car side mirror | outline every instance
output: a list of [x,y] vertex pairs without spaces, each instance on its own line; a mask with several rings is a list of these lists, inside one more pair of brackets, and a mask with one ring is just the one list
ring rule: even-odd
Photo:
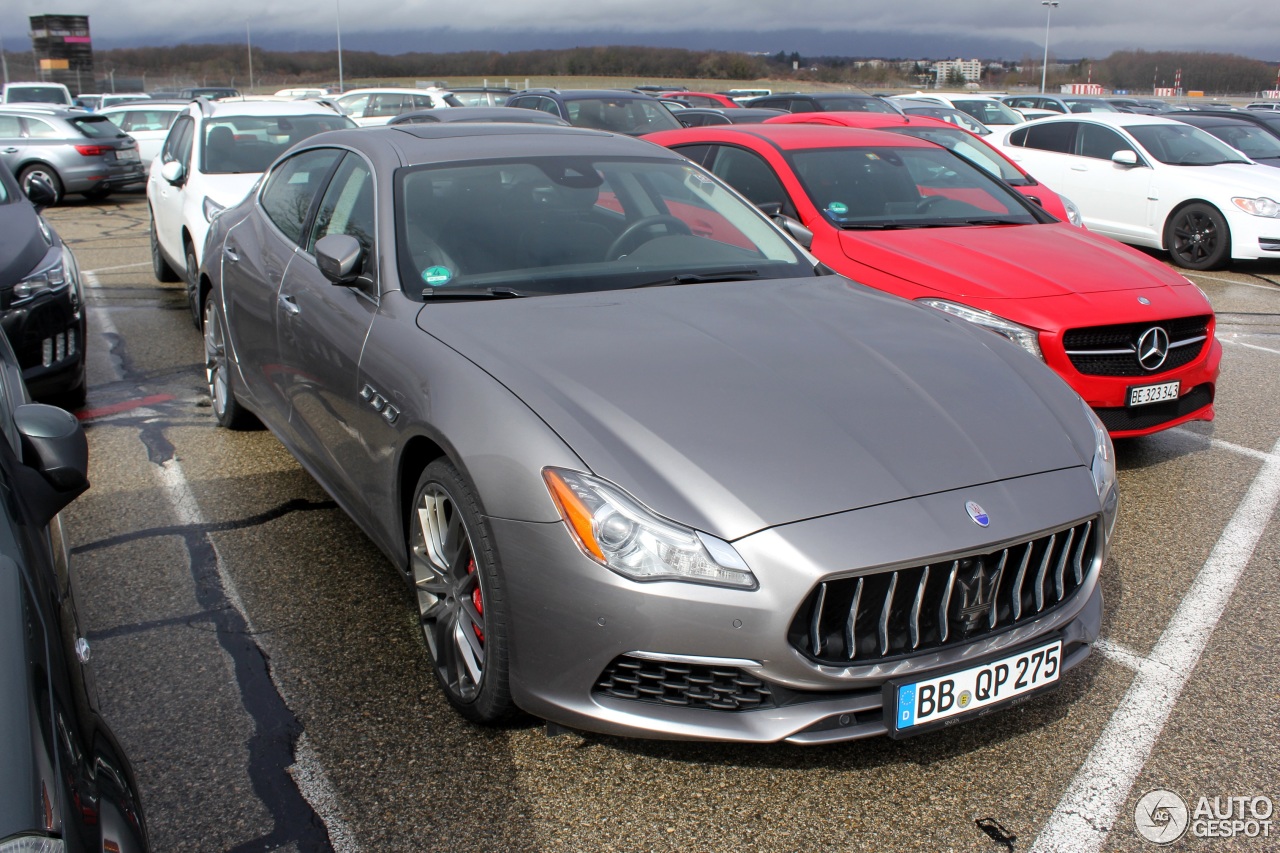
[[51,206],[57,202],[57,192],[46,175],[36,173],[29,176],[25,186],[25,194],[38,211]]
[[771,216],[773,221],[806,250],[811,249],[814,237],[813,232],[797,220],[779,213]]
[[19,489],[26,507],[37,524],[47,524],[57,513],[88,488],[88,450],[87,441],[80,423],[73,415],[57,407],[35,403],[16,406],[12,415],[21,438],[23,468],[18,471]]
[[335,285],[349,286],[355,283],[359,276],[359,265],[363,255],[363,248],[357,239],[347,234],[330,234],[317,241],[315,245],[315,254],[317,265],[324,276]]
[[1136,152],[1129,150],[1120,150],[1113,154],[1111,159],[1113,163],[1123,166],[1130,167],[1139,165],[1139,161]]
[[172,160],[163,164],[160,171],[161,177],[169,183],[176,186],[180,184],[184,177],[185,170],[183,164],[177,160]]

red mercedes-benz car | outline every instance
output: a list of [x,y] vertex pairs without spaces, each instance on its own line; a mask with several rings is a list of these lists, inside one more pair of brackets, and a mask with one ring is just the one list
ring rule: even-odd
[[776,216],[794,235],[812,231],[811,250],[818,259],[850,279],[918,302],[999,333],[1050,365],[1092,406],[1114,437],[1140,436],[1194,419],[1211,420],[1221,356],[1212,309],[1204,293],[1187,279],[1140,252],[1057,219],[988,172],[940,145],[896,133],[804,124],[696,127],[650,134],[645,138],[680,152],[728,182],[751,201]]
[[1039,182],[1002,152],[980,137],[944,120],[923,116],[862,112],[811,112],[807,113],[791,113],[765,120],[770,124],[820,124],[867,129],[878,129],[921,138],[947,147],[998,176],[1008,184],[1058,218],[1084,228],[1082,216],[1076,204]]

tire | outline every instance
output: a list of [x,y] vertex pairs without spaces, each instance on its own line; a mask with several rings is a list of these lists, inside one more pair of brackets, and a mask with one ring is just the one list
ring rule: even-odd
[[1170,216],[1165,229],[1165,244],[1174,263],[1183,268],[1195,270],[1212,270],[1225,265],[1230,259],[1230,231],[1224,216],[1213,206],[1202,203],[1192,203],[1177,210]]
[[154,214],[152,214],[150,225],[150,247],[152,268],[154,277],[161,283],[171,283],[179,281],[180,277],[165,260],[158,241],[154,219]]
[[212,410],[219,426],[233,430],[246,430],[257,426],[257,418],[237,401],[235,394],[233,375],[227,364],[225,341],[220,317],[211,296],[204,301],[204,344],[206,381],[210,396]]
[[193,323],[197,330],[203,329],[203,320],[200,305],[199,270],[193,246],[188,240],[184,243],[185,255],[185,278],[188,301]]
[[408,540],[412,578],[421,627],[438,682],[451,705],[467,720],[491,726],[511,717],[516,710],[510,695],[507,608],[506,593],[490,531],[482,516],[476,494],[457,469],[447,459],[438,459],[427,466],[415,487]]
[[55,197],[54,205],[61,203],[64,197],[64,189],[63,184],[56,171],[52,168],[43,164],[32,164],[23,169],[19,174],[18,179],[25,196],[30,179],[35,176],[43,176],[54,189]]

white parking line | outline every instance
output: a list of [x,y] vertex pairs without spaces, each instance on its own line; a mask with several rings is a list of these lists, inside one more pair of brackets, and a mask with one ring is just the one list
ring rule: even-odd
[[82,271],[82,275],[90,276],[105,272],[136,268],[150,266],[149,262],[144,262],[140,263],[135,263],[98,268],[94,270],[86,271]]
[[[351,830],[340,814],[337,795],[315,751],[303,733],[294,747],[294,764],[287,769],[303,797],[324,823],[334,850],[338,853],[357,853],[360,849]],[[178,523],[185,526],[200,526],[206,523],[190,485],[186,479],[179,461],[175,457],[152,467],[156,478]],[[251,634],[257,632],[215,545],[216,566],[226,598],[240,615]],[[97,312],[94,319],[108,335],[119,335],[108,312]],[[273,677],[274,683],[286,705],[290,704],[287,695]],[[131,413],[135,417],[150,410],[138,409]],[[92,279],[94,272],[82,274]]]
[[1219,341],[1224,344],[1232,346],[1238,346],[1256,350],[1280,355],[1280,350],[1278,350],[1219,337]]
[[1195,274],[1195,278],[1235,285],[1258,288],[1275,292],[1280,285],[1264,285],[1212,276]]
[[1280,500],[1280,445],[1277,441],[1157,644],[1146,660],[1133,656],[1138,671],[1132,684],[1031,848],[1038,852],[1087,853],[1100,850],[1116,821],[1118,814],[1199,659]]

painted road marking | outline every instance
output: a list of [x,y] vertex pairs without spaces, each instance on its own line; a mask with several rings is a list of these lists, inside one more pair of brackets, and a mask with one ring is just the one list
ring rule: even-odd
[[1260,346],[1223,338],[1219,338],[1221,343],[1233,346],[1237,346],[1274,354],[1280,355],[1280,350]]
[[1031,848],[1038,852],[1087,853],[1100,850],[1115,822],[1117,816],[1211,636],[1280,499],[1280,441],[1277,441],[1150,656],[1138,662],[1136,678]]

